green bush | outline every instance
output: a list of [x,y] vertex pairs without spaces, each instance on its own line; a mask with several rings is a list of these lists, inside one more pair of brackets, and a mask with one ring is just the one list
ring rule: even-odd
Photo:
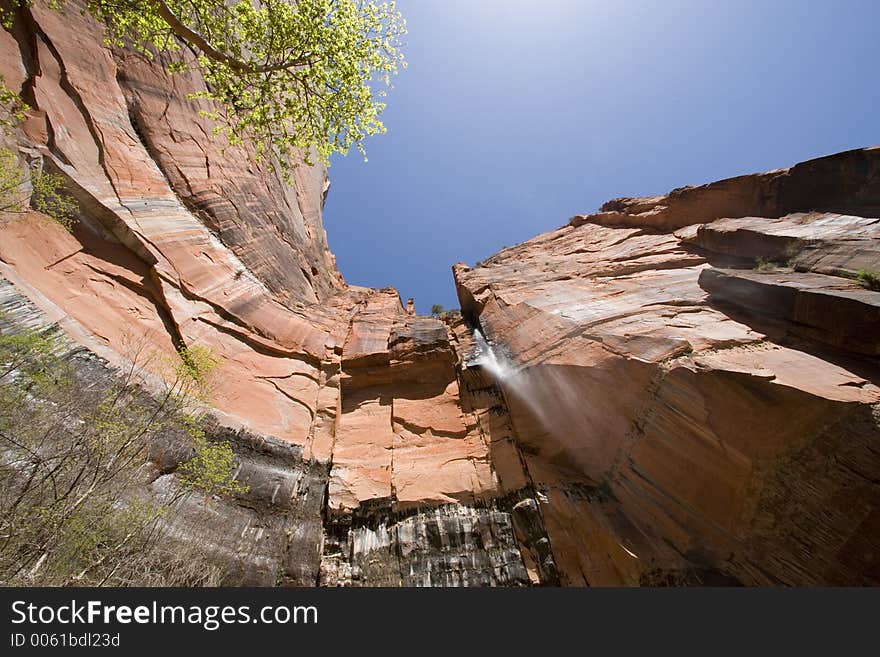
[[235,480],[235,456],[229,441],[215,442],[209,442],[202,431],[201,435],[193,434],[195,456],[180,466],[182,477],[187,486],[202,492],[207,496],[222,495],[227,496],[244,494],[248,492],[248,486]]
[[[30,206],[59,223],[68,230],[72,229],[77,205],[73,198],[64,192],[64,180],[62,176],[34,168],[30,174],[30,195],[27,190],[27,181],[16,154],[5,148],[0,148],[0,213],[24,214]],[[19,95],[7,88],[2,75],[0,75],[0,128],[7,134],[11,134],[24,118],[27,105],[22,102]]]
[[[234,457],[229,443],[209,443],[198,423],[211,372],[219,361],[208,348],[183,349],[169,370],[164,393],[154,400],[138,386],[140,366],[135,365],[109,382],[81,379],[53,331],[11,331],[0,322],[0,585],[186,585],[218,582],[218,571],[198,556],[162,540],[164,518],[176,512],[178,501],[195,489],[212,495],[239,494],[247,488],[236,482]],[[170,435],[189,440],[195,457],[181,466],[183,486],[160,502],[147,498],[145,487],[153,476],[146,446]],[[193,567],[181,568],[181,558]]]
[[21,99],[19,95],[6,86],[4,77],[0,73],[0,130],[7,134],[11,134],[21,123],[25,117],[25,111],[29,108]]
[[777,270],[777,265],[775,262],[765,259],[761,257],[755,258],[755,263],[754,270],[760,272],[771,272]]
[[74,199],[63,191],[64,183],[62,176],[41,171],[33,171],[31,175],[32,195],[31,201],[34,209],[56,221],[67,230],[71,231],[75,222],[74,215],[78,208],[77,204]]
[[15,154],[8,149],[0,148],[0,213],[23,214],[31,207],[54,220],[68,230],[72,230],[77,205],[73,198],[63,191],[64,180],[60,175],[48,173],[36,169],[32,170],[30,177],[30,196],[27,189],[27,180]]
[[880,290],[880,274],[873,270],[863,269],[857,272],[856,278],[857,282],[863,287],[873,290]]

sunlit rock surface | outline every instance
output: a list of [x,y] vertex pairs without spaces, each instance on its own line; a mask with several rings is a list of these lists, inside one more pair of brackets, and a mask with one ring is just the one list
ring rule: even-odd
[[[853,151],[765,174],[741,177],[648,199],[617,199],[559,229],[497,254],[476,269],[454,268],[463,316],[417,317],[392,288],[377,290],[345,285],[328,249],[320,214],[329,183],[323,166],[301,166],[290,185],[255,164],[247,150],[225,144],[186,96],[204,85],[196,75],[168,76],[161,64],[102,47],[101,29],[72,3],[62,14],[37,2],[0,35],[0,73],[31,107],[22,128],[3,142],[28,162],[62,174],[82,213],[72,234],[38,214],[0,222],[0,291],[9,326],[56,325],[78,349],[80,375],[103,380],[136,357],[172,355],[178,346],[207,345],[220,357],[210,436],[232,442],[249,493],[238,500],[183,500],[168,539],[196,546],[225,569],[227,583],[270,585],[515,585],[878,583],[878,438],[878,293],[853,282],[859,272],[879,270],[880,149]],[[148,493],[162,498],[175,492],[174,462],[164,463]]]
[[747,584],[878,583],[878,475],[880,471],[877,349],[880,294],[854,280],[860,271],[879,270],[878,214],[880,149],[844,153],[769,174],[742,177],[649,199],[628,199],[607,203],[599,214],[574,217],[569,225],[497,254],[475,270],[459,264],[454,269],[465,318],[482,328],[505,367],[498,374],[528,478],[539,491],[544,521],[563,584],[743,583]]
[[[35,213],[0,225],[0,273],[46,322],[57,322],[68,334],[114,367],[149,355],[159,365],[181,345],[211,347],[222,360],[212,401],[218,419],[245,464],[240,473],[257,492],[267,476],[279,486],[256,531],[248,499],[207,513],[199,504],[189,506],[174,531],[218,556],[237,554],[229,582],[317,584],[324,538],[324,516],[345,524],[367,504],[379,504],[394,514],[445,504],[489,503],[499,491],[476,415],[461,397],[457,377],[457,355],[444,322],[406,314],[395,291],[346,287],[327,246],[320,214],[329,182],[322,166],[299,166],[290,185],[255,164],[247,150],[229,146],[197,112],[204,107],[186,96],[204,86],[196,75],[166,75],[161,64],[102,47],[101,28],[72,4],[62,13],[39,4],[20,13],[13,30],[1,32],[0,70],[10,88],[20,91],[31,108],[22,130],[4,142],[28,161],[60,173],[83,209],[72,234]],[[459,537],[461,556],[474,564],[451,584],[528,583],[507,510],[499,510],[507,522],[503,555],[488,557],[492,547],[473,538],[479,531],[467,523],[443,531]],[[442,583],[419,571],[434,562],[417,547],[423,533],[407,540],[408,552],[421,559],[406,583]],[[269,443],[290,447],[264,450],[259,460],[268,470],[251,468],[247,436],[263,436]],[[437,563],[450,557],[445,543],[434,545]],[[162,478],[155,485],[157,496],[174,487]],[[286,516],[300,521],[292,539]],[[376,584],[371,575],[347,583]],[[488,573],[512,568],[510,577]]]

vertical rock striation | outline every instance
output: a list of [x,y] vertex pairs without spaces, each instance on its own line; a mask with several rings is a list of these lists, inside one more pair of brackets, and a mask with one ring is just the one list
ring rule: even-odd
[[[61,12],[41,4],[18,11],[13,29],[0,31],[0,73],[31,107],[20,131],[3,141],[27,163],[60,173],[80,206],[80,220],[71,233],[37,214],[0,223],[0,302],[6,315],[4,327],[40,325],[64,332],[82,380],[103,382],[144,350],[167,355],[195,343],[212,348],[222,360],[209,435],[232,443],[249,493],[234,500],[185,499],[168,528],[168,539],[194,546],[222,566],[230,585],[513,585],[878,583],[878,292],[858,285],[855,276],[880,269],[880,148],[852,151],[760,175],[744,176],[647,199],[617,199],[559,229],[502,252],[475,269],[454,267],[463,316],[420,318],[393,291],[346,286],[328,249],[320,214],[329,183],[322,166],[300,166],[291,185],[255,163],[246,148],[227,145],[187,95],[204,87],[197,74],[167,75],[162,63],[103,47],[101,28],[71,0]],[[161,498],[178,490],[175,456],[157,446],[151,451],[159,472],[148,493]],[[474,326],[482,329],[508,370],[501,381],[488,370],[475,345]]]
[[[73,1],[57,12],[40,3],[17,12],[13,29],[1,32],[0,73],[31,107],[21,130],[6,142],[27,163],[60,173],[80,206],[80,220],[71,233],[37,215],[0,223],[0,276],[45,324],[58,326],[96,358],[103,377],[139,356],[172,355],[180,346],[208,346],[221,358],[211,436],[232,441],[250,494],[236,501],[184,500],[168,536],[194,545],[223,565],[229,584],[386,583],[386,573],[366,567],[374,545],[392,545],[399,584],[528,584],[509,506],[493,501],[499,490],[488,456],[486,439],[460,393],[456,367],[459,359],[444,323],[405,312],[395,291],[346,286],[328,249],[320,215],[329,184],[324,166],[299,166],[290,185],[256,163],[245,148],[229,146],[198,113],[206,107],[187,96],[205,85],[196,74],[168,75],[162,63],[103,47],[101,27]],[[160,497],[175,493],[174,463],[165,463],[150,492]],[[346,545],[344,560],[356,576],[331,574],[333,542]],[[389,531],[380,541],[363,537],[383,517]]]
[[880,148],[843,153],[779,171],[677,190],[664,197],[612,200],[598,214],[574,217],[568,225],[497,254],[475,270],[459,264],[454,269],[463,311],[511,360],[516,373],[502,383],[526,469],[539,497],[546,528],[564,584],[877,584],[880,427],[877,349],[880,293],[858,284],[857,272],[880,271],[880,207]]

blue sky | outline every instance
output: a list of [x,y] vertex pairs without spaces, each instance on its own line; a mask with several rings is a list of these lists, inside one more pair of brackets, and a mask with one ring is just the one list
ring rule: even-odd
[[355,152],[347,157],[334,157],[330,171],[332,186],[325,209],[325,226],[340,269],[349,283],[376,287],[395,286],[403,298],[415,297],[418,311],[426,315],[433,303],[458,307],[450,267],[456,260],[472,264],[502,248],[564,224],[571,215],[593,211],[608,198],[662,193],[676,187],[785,166],[820,155],[880,143],[880,1],[620,0],[397,0],[409,26],[405,50],[410,67],[396,78],[384,118],[389,133],[367,140],[368,163]]

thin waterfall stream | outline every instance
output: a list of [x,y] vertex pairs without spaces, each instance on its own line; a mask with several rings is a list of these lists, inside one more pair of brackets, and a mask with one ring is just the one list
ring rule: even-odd
[[546,430],[552,428],[547,424],[546,410],[540,402],[541,394],[536,395],[534,388],[538,382],[532,380],[528,371],[519,367],[501,350],[494,347],[488,340],[480,328],[474,328],[474,335],[477,357],[472,363],[485,369],[494,381],[504,393],[527,407],[530,412],[542,425]]
[[551,440],[546,445],[564,454],[567,461],[580,464],[589,469],[591,465],[591,454],[595,448],[597,437],[590,432],[594,423],[594,413],[598,411],[582,393],[583,387],[573,385],[571,368],[563,364],[543,363],[531,366],[524,366],[517,363],[500,347],[490,342],[479,327],[474,329],[475,357],[470,364],[483,368],[507,398],[508,404],[517,407],[526,413]]

